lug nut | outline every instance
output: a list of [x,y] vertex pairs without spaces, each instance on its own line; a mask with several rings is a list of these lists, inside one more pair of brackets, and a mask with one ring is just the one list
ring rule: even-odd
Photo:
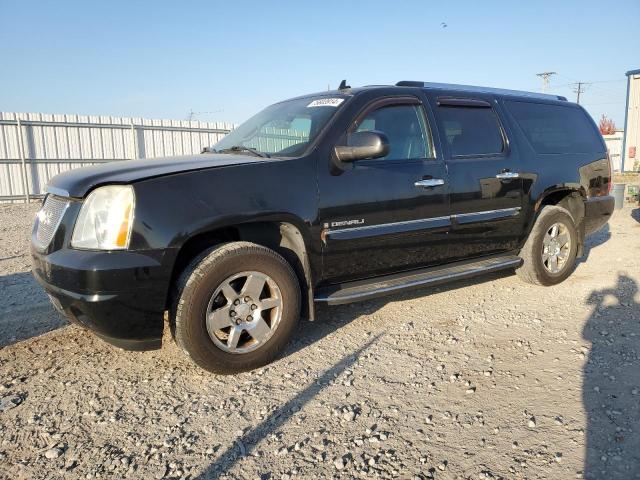
[[244,297],[244,301],[247,302],[249,302],[251,300],[249,296],[245,296],[247,297]]
[[236,316],[236,312],[232,310],[230,312],[230,316],[233,317],[235,317]]
[[234,306],[235,304],[236,306],[240,304],[240,300],[238,299],[237,298],[234,302]]
[[256,304],[252,304],[251,306],[251,310],[256,310],[258,308]]
[[241,319],[239,318],[237,318],[235,322],[237,324],[235,325],[240,325],[241,323]]
[[249,321],[251,321],[253,317],[250,315],[248,316],[247,316],[246,320]]

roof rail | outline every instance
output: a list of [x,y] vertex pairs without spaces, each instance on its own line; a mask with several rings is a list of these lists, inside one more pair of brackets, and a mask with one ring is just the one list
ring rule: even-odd
[[531,92],[497,88],[476,86],[428,82],[416,81],[401,81],[395,84],[398,86],[406,86],[432,89],[451,90],[463,91],[473,93],[488,93],[509,96],[516,96],[542,99],[567,101],[567,98],[563,96]]

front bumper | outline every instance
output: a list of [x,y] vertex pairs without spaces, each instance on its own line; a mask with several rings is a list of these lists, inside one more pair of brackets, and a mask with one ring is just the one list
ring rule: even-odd
[[65,248],[47,254],[39,251],[32,245],[33,274],[52,299],[54,305],[72,321],[91,330],[104,340],[121,348],[129,350],[146,350],[160,348],[164,323],[164,314],[171,272],[167,261],[168,251],[123,252],[101,252],[76,250]]
[[587,235],[595,232],[605,225],[610,218],[614,210],[614,196],[609,196],[593,197],[587,198],[585,202],[585,215],[584,220],[585,234]]

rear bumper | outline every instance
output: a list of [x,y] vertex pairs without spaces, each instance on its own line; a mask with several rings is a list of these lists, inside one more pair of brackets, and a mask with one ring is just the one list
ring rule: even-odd
[[163,262],[165,256],[163,251],[135,252],[100,252],[63,249],[47,255],[32,248],[33,275],[50,296],[54,305],[73,322],[90,329],[105,341],[127,350],[146,350],[160,348],[164,323],[164,313],[171,270]]
[[585,234],[589,234],[598,230],[608,222],[614,210],[614,205],[615,201],[613,196],[602,196],[600,197],[590,197],[585,202],[585,216],[584,220]]

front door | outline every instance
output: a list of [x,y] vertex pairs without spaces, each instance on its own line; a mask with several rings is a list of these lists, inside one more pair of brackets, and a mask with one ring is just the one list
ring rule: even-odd
[[450,200],[452,225],[450,235],[450,245],[455,256],[452,260],[506,252],[517,248],[525,227],[522,213],[523,185],[519,170],[518,151],[508,143],[508,134],[498,116],[498,106],[492,98],[466,98],[430,95],[430,102],[433,107],[444,149],[450,184]]
[[436,156],[427,114],[421,101],[413,96],[380,98],[365,104],[354,117],[345,134],[356,131],[375,130],[384,133],[389,139],[390,151],[384,158],[359,160],[353,163],[352,167],[337,174],[324,171],[319,175],[320,215],[323,243],[323,280],[330,283],[346,281],[417,268],[442,262],[447,250],[447,235],[450,225],[446,169],[442,158]]

